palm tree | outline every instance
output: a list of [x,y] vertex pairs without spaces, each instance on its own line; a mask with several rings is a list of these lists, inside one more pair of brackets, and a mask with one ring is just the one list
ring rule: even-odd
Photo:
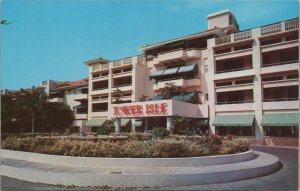
[[116,104],[121,103],[121,98],[123,97],[123,93],[120,89],[116,88],[116,90],[115,88],[111,94],[112,98],[115,100],[112,102]]
[[19,97],[22,106],[31,113],[31,118],[32,116],[31,123],[32,133],[34,133],[35,129],[35,119],[37,114],[41,111],[41,104],[47,102],[47,96],[44,90],[45,89],[41,87],[35,88],[33,85],[32,89],[27,90],[21,89],[20,94],[20,99]]

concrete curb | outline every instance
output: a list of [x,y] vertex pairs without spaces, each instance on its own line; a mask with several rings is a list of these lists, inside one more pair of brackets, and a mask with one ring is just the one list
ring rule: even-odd
[[9,150],[1,149],[1,156],[4,158],[8,158],[20,160],[24,160],[32,162],[43,163],[47,164],[56,165],[59,160],[59,166],[82,167],[141,167],[191,167],[195,166],[216,165],[233,163],[247,161],[255,158],[256,156],[252,150],[245,152],[236,154],[226,155],[211,156],[197,157],[173,158],[110,158],[88,157],[78,157],[66,156],[50,155],[35,153]]
[[22,180],[33,182],[37,182],[49,184],[71,185],[80,186],[100,186],[119,187],[123,188],[130,187],[144,187],[167,186],[182,186],[221,183],[246,179],[262,176],[275,172],[279,167],[279,159],[272,155],[260,152],[253,152],[257,157],[251,160],[242,162],[228,164],[203,166],[185,167],[115,167],[99,167],[95,168],[87,167],[73,167],[57,165],[53,165],[33,162],[22,160],[4,158],[2,161],[2,175]]

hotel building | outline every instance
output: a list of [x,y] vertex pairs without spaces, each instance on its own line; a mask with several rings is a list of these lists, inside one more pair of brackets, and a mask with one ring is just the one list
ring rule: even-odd
[[[123,126],[129,125],[134,132],[136,128],[149,129],[156,127],[165,127],[171,130],[173,126],[173,120],[176,115],[185,116],[194,120],[191,126],[208,131],[212,134],[229,134],[245,136],[251,136],[256,143],[297,145],[298,127],[298,87],[299,61],[298,18],[255,28],[241,31],[235,17],[229,10],[207,15],[208,27],[206,31],[141,47],[143,55],[112,61],[101,58],[84,62],[89,66],[88,119],[87,126],[101,126],[106,119],[115,118],[116,132],[120,132]],[[112,95],[119,89],[124,93],[117,104]],[[171,94],[167,92],[173,90]]]

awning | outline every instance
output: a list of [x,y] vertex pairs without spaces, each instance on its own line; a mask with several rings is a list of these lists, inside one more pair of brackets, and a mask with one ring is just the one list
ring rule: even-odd
[[286,126],[291,127],[298,127],[298,113],[271,113],[267,114],[264,114],[262,120],[262,126],[269,127],[282,127]]
[[131,120],[132,119],[121,119],[121,126],[126,126]]
[[166,69],[164,70],[163,75],[165,75],[176,74],[178,69],[180,68],[178,67],[174,67],[176,68],[172,68]]
[[144,121],[134,121],[136,122],[132,125],[136,127],[141,127],[143,122]]
[[212,125],[217,126],[223,126],[221,127],[230,126],[235,126],[248,127],[253,126],[254,118],[254,114],[246,114],[244,115],[221,115],[215,116],[215,117],[214,121]]
[[162,95],[158,95],[153,97],[152,96],[151,101],[156,101],[164,99],[163,98],[163,96]]
[[197,119],[196,124],[198,126],[208,126],[208,119]]
[[99,127],[102,126],[107,119],[90,119],[92,120],[88,120],[85,124],[85,126],[95,126]]
[[165,70],[160,70],[158,71],[152,72],[150,75],[150,77],[155,77],[162,76],[162,75],[164,71]]
[[178,73],[192,72],[196,70],[197,68],[197,64],[191,64],[193,65],[188,65],[182,66],[179,68]]
[[182,101],[186,101],[184,102],[190,101],[190,100],[194,95],[195,97],[195,92],[190,92],[185,94],[181,95],[183,94],[173,96],[172,99],[175,100]]
[[78,106],[74,106],[74,108],[79,109],[87,108],[87,105],[76,105]]

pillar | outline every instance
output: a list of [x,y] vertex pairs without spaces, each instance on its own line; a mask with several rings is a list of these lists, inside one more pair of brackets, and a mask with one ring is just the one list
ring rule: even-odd
[[170,117],[167,117],[167,130],[172,131],[174,127],[173,123],[173,119],[170,115]]
[[145,118],[145,123],[144,121],[145,129],[145,133],[148,129],[149,131],[149,119]]
[[263,112],[262,111],[262,105],[263,93],[262,89],[260,72],[262,63],[261,52],[260,43],[258,37],[262,36],[261,35],[261,31],[260,28],[258,28],[252,30],[252,36],[254,40],[253,43],[253,47],[252,62],[254,73],[254,83],[253,96],[254,100],[255,116],[255,130],[256,144],[263,144],[263,139],[264,135],[263,132],[263,128],[261,125]]
[[120,118],[116,118],[114,122],[115,128],[115,133],[120,133],[121,131],[121,119]]
[[131,119],[131,133],[135,133],[135,131],[136,133],[135,128],[134,124],[136,120],[135,119]]

